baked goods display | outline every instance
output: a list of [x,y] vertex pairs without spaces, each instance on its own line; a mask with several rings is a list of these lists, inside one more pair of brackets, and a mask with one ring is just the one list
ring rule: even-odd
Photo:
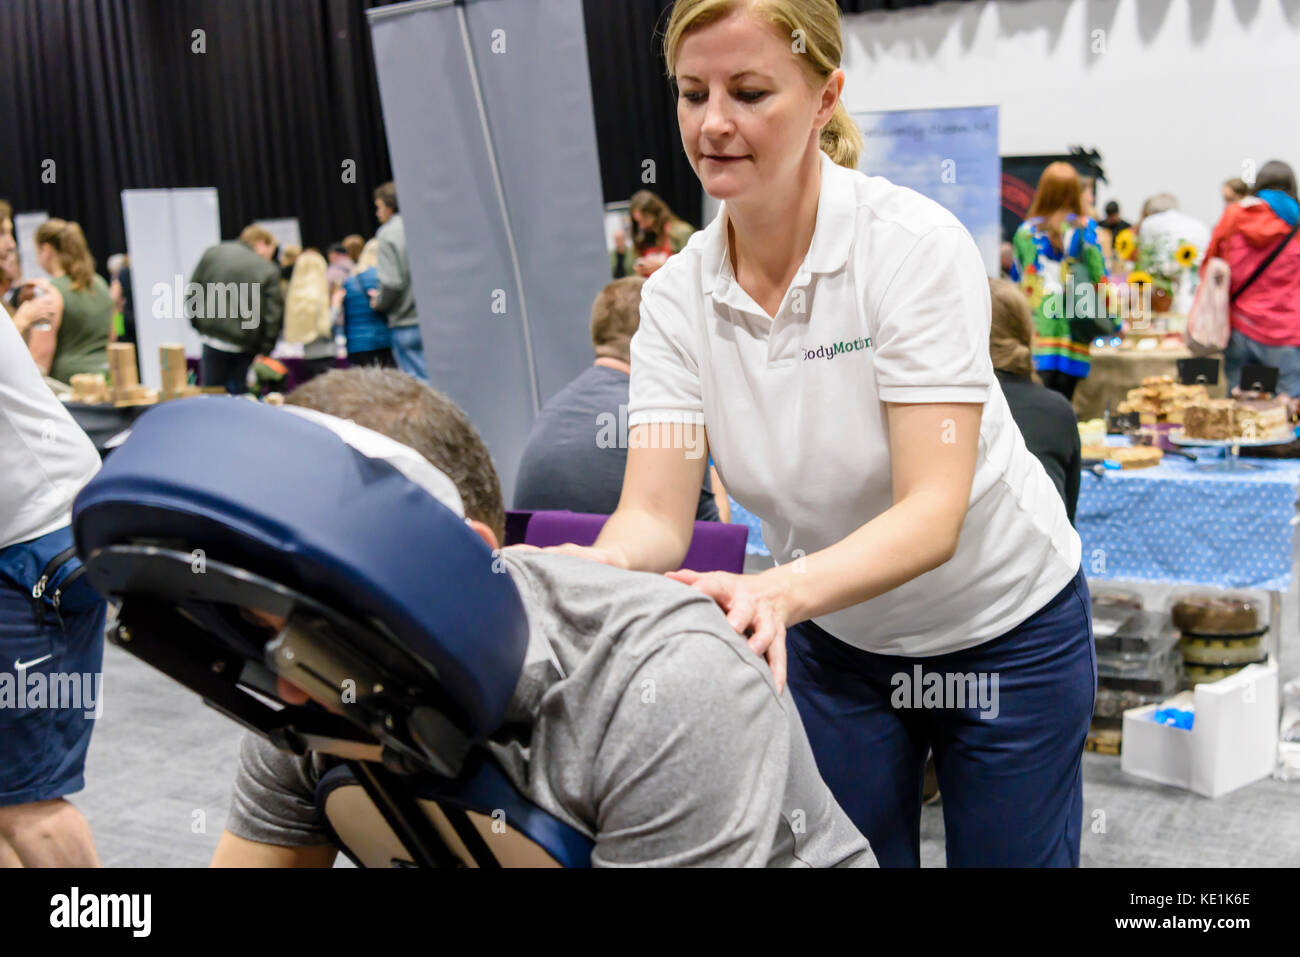
[[1181,410],[1184,438],[1221,441],[1236,439],[1243,441],[1264,441],[1290,438],[1295,405],[1288,396],[1234,389],[1231,398],[1198,400]]
[[1249,665],[1269,660],[1265,637],[1269,626],[1268,615],[1260,599],[1252,595],[1179,589],[1170,595],[1165,610],[1143,610],[1140,596],[1117,588],[1099,591],[1093,599],[1093,628],[1097,662],[1098,688],[1094,708],[1094,728],[1117,728],[1125,710],[1162,702],[1179,688],[1226,678]]
[[1250,595],[1187,591],[1170,595],[1170,613],[1172,624],[1183,634],[1178,646],[1184,659],[1184,676],[1188,685],[1218,680],[1235,673],[1247,665],[1267,661],[1268,653],[1264,640],[1269,624],[1262,602]]
[[1081,445],[1104,445],[1107,433],[1107,427],[1104,419],[1098,418],[1079,422],[1078,429]]
[[1104,614],[1099,625],[1098,613],[1094,613],[1094,637],[1100,668],[1101,656],[1115,655],[1152,661],[1178,645],[1180,636],[1167,615],[1160,612],[1128,611],[1117,627],[1109,628],[1107,618],[1115,612],[1109,608]]
[[1081,459],[1109,460],[1117,462],[1121,468],[1128,469],[1146,468],[1159,465],[1163,458],[1163,450],[1153,446],[1113,447],[1102,445],[1086,445],[1081,448]]
[[1125,589],[1109,588],[1092,590],[1091,601],[1095,617],[1099,609],[1128,609],[1132,611],[1140,611],[1144,607],[1142,597],[1135,592]]
[[1188,635],[1182,638],[1178,644],[1186,664],[1207,667],[1243,666],[1247,664],[1264,662],[1267,657],[1267,651],[1263,645],[1262,636],[1239,638],[1209,638]]
[[1171,597],[1170,613],[1173,625],[1182,633],[1199,636],[1258,636],[1267,629],[1267,620],[1261,603],[1248,595],[1239,595],[1190,592]]
[[1185,410],[1199,403],[1210,401],[1207,388],[1203,385],[1182,385],[1174,381],[1172,376],[1145,377],[1140,387],[1128,390],[1125,401],[1119,403],[1117,412],[1121,414],[1138,413],[1140,423],[1146,425],[1162,423],[1184,423]]
[[1183,435],[1188,438],[1208,440],[1228,440],[1234,437],[1235,421],[1235,402],[1230,399],[1207,400],[1190,405],[1183,413]]
[[1241,671],[1244,665],[1222,666],[1206,666],[1187,664],[1184,669],[1186,683],[1190,687],[1203,683],[1215,682]]

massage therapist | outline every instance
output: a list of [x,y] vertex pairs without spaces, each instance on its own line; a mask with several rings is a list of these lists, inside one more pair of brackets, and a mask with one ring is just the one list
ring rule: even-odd
[[664,36],[683,145],[705,191],[725,202],[716,219],[646,283],[631,353],[630,446],[620,505],[591,549],[564,549],[625,568],[663,572],[678,567],[687,549],[706,459],[692,442],[667,448],[651,434],[665,423],[698,425],[731,496],[759,517],[778,566],[757,575],[672,573],[715,599],[782,685],[787,678],[824,778],[885,865],[918,865],[922,772],[931,749],[942,791],[948,865],[1078,865],[1082,811],[1081,760],[1096,684],[1088,588],[1080,567],[1080,541],[1049,478],[1023,442],[996,381],[989,355],[990,299],[984,265],[969,233],[944,208],[914,192],[856,171],[862,139],[840,99],[844,81],[839,15],[834,0],[677,0]]

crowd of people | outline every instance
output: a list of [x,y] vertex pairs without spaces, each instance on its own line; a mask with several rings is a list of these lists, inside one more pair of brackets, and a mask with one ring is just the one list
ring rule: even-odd
[[[1078,865],[1082,822],[1082,754],[1097,687],[1090,598],[1073,523],[1082,461],[1070,396],[1088,372],[1091,341],[1116,330],[1114,303],[1149,283],[1124,270],[1137,244],[1197,275],[1221,258],[1236,288],[1228,362],[1267,361],[1300,386],[1300,207],[1290,166],[1268,162],[1252,184],[1224,184],[1225,213],[1211,232],[1181,213],[1174,196],[1154,195],[1132,226],[1113,203],[1098,217],[1094,184],[1065,162],[1048,166],[1009,249],[1009,279],[991,278],[969,232],[940,204],[857,169],[864,139],[844,106],[840,14],[833,0],[772,0],[766,5],[676,0],[662,40],[678,88],[681,143],[706,192],[724,202],[723,213],[697,233],[652,192],[636,194],[590,314],[593,364],[546,403],[520,456],[515,507],[609,514],[594,545],[510,554],[505,563],[529,611],[529,659],[556,665],[535,687],[523,681],[512,713],[556,772],[525,765],[516,782],[529,796],[590,833],[603,863],[919,864],[923,769],[929,756],[943,792],[948,865]],[[348,236],[325,249],[284,249],[258,224],[204,251],[189,278],[204,289],[254,289],[256,298],[188,315],[201,340],[200,383],[243,393],[253,363],[283,341],[301,350],[308,378],[287,403],[392,438],[454,480],[464,523],[492,549],[504,539],[504,506],[494,465],[471,422],[429,384],[404,228],[394,184],[375,189],[376,237]],[[103,280],[77,223],[51,218],[35,234],[37,260],[50,279],[27,281],[16,268],[11,209],[0,209],[0,274],[13,328],[0,329],[0,461],[14,482],[0,511],[0,630],[14,664],[100,671],[105,602],[70,575],[69,503],[98,467],[97,453],[42,380],[104,370],[129,279]],[[96,863],[88,825],[64,798],[80,787],[91,723],[63,713],[0,737],[0,864]],[[334,858],[312,799],[323,761],[246,741],[218,863],[327,863]],[[730,493],[761,517],[775,565],[754,575],[681,569],[696,520],[726,520]],[[933,706],[900,698],[898,679],[927,673],[941,686],[992,675],[992,699]],[[633,709],[623,694],[651,659],[670,707]],[[668,426],[695,429],[700,441],[656,441]],[[334,370],[341,335],[354,369]]]
[[[1094,180],[1081,176],[1069,162],[1052,163],[1042,172],[1026,219],[1003,249],[1003,275],[1018,283],[1031,304],[1034,317],[1033,367],[1044,385],[1071,399],[1078,381],[1089,375],[1091,343],[1127,329],[1132,319],[1151,320],[1153,311],[1185,315],[1192,309],[1202,279],[1215,261],[1222,261],[1231,277],[1231,339],[1223,358],[1226,382],[1235,384],[1245,363],[1256,363],[1279,367],[1282,390],[1293,396],[1300,387],[1300,299],[1293,294],[1300,275],[1300,245],[1292,242],[1298,209],[1296,175],[1287,163],[1275,160],[1260,167],[1251,185],[1236,177],[1222,183],[1223,213],[1213,230],[1180,209],[1177,196],[1162,192],[1147,199],[1135,224],[1123,218],[1118,201],[1109,201],[1101,218],[1094,207]],[[1145,286],[1163,307],[1141,303]]]
[[[301,382],[334,367],[342,351],[350,365],[383,364],[425,379],[426,371],[403,225],[394,184],[389,182],[373,191],[378,229],[371,241],[354,234],[330,245],[323,256],[318,249],[282,246],[265,227],[250,223],[236,239],[207,248],[189,274],[190,282],[205,290],[250,289],[256,316],[243,314],[238,296],[205,296],[206,304],[187,298],[187,316],[201,343],[199,384],[238,394],[248,391],[249,369],[259,356],[270,356],[280,342],[287,343],[305,362]],[[137,341],[129,258],[124,253],[109,257],[107,280],[96,272],[96,263],[78,223],[51,217],[34,232],[37,265],[50,278],[25,276],[19,256],[10,204],[0,199],[0,298],[42,374],[67,386],[74,374],[109,374],[108,344]]]

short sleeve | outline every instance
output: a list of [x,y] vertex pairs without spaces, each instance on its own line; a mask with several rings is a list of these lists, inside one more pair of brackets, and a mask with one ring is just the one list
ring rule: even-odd
[[874,311],[873,349],[878,390],[881,401],[904,403],[983,403],[994,381],[989,349],[991,307],[989,287],[984,264],[970,235],[960,226],[938,226],[921,237],[902,261]]
[[318,775],[312,755],[297,756],[281,751],[260,736],[249,733],[241,740],[239,765],[232,791],[231,807],[225,828],[237,836],[255,842],[280,846],[320,845],[330,843],[323,816],[316,805],[314,795]]
[[679,422],[702,425],[704,421],[702,395],[698,363],[692,348],[692,318],[666,296],[654,294],[649,283],[643,288],[638,329],[630,343],[631,366],[629,390],[628,426],[660,422]]

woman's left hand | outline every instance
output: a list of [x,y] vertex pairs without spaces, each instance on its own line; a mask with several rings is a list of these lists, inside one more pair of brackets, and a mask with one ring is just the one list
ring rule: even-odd
[[715,600],[725,613],[729,624],[743,637],[754,652],[766,658],[779,693],[784,690],[787,674],[785,639],[787,617],[791,604],[786,585],[767,573],[743,575],[715,571],[704,573],[682,569],[666,573],[668,577],[688,585]]

